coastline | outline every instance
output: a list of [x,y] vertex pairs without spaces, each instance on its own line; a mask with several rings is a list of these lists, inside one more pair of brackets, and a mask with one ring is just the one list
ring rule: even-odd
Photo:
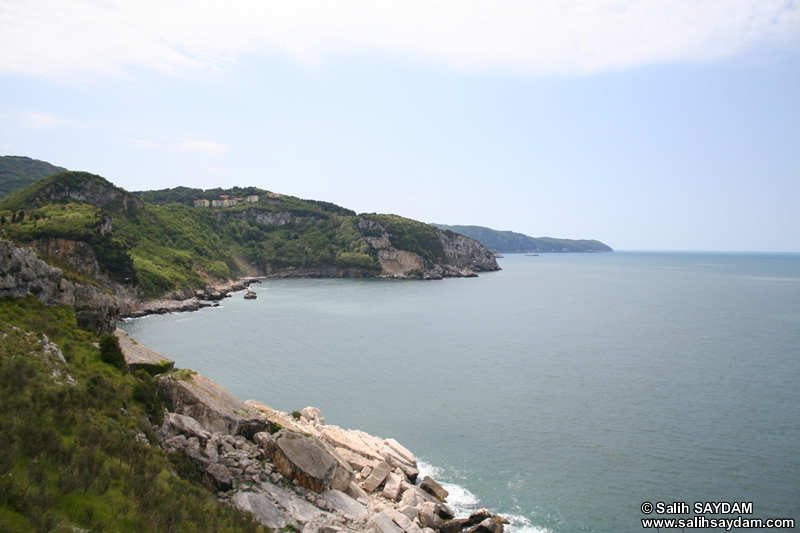
[[[364,432],[327,425],[319,409],[311,407],[290,414],[278,411],[256,400],[241,401],[216,383],[190,370],[176,370],[157,377],[157,387],[167,401],[163,424],[155,429],[159,447],[168,453],[182,453],[199,472],[205,485],[215,491],[219,501],[253,513],[263,525],[277,530],[291,526],[297,531],[316,532],[345,532],[366,531],[388,533],[483,532],[502,533],[509,521],[482,508],[460,518],[448,502],[449,492],[431,477],[435,470],[418,464],[415,454],[394,439],[375,437]],[[136,363],[139,352],[145,351],[150,358],[166,358],[129,337],[123,350],[129,364]]]
[[205,308],[218,306],[220,300],[229,297],[233,294],[247,289],[250,285],[261,282],[267,276],[250,276],[231,281],[207,285],[204,290],[176,292],[169,295],[169,297],[150,300],[144,300],[134,309],[120,313],[119,319],[140,318],[148,315],[178,312],[192,312]]

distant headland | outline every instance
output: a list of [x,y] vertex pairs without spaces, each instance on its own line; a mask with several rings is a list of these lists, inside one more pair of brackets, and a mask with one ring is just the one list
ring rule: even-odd
[[614,251],[611,247],[597,240],[578,240],[544,237],[536,238],[516,232],[495,230],[487,227],[467,225],[447,225],[434,223],[433,226],[463,235],[479,242],[487,248],[497,253],[602,253]]

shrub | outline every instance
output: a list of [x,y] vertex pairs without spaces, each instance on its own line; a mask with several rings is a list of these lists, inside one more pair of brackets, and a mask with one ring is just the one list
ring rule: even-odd
[[118,338],[115,335],[107,334],[100,337],[100,353],[102,361],[110,365],[120,369],[125,369],[126,365],[123,353],[120,347]]
[[153,377],[146,371],[141,369],[136,371],[134,375],[136,379],[131,394],[132,398],[143,406],[151,422],[156,425],[160,425],[163,421],[163,414],[164,404],[163,399],[159,396]]

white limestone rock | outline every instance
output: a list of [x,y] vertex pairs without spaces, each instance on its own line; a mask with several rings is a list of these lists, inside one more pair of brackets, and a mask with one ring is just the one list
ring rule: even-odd
[[364,489],[368,492],[374,492],[384,481],[388,477],[392,470],[391,466],[385,462],[380,462],[364,482]]
[[287,525],[294,522],[292,516],[282,510],[269,498],[265,494],[253,492],[237,492],[231,499],[231,503],[235,506],[243,510],[253,513],[259,521],[264,525],[275,530],[279,530]]
[[328,502],[335,511],[340,513],[351,520],[355,520],[367,515],[368,511],[365,506],[343,492],[338,490],[331,489],[320,493],[320,497]]

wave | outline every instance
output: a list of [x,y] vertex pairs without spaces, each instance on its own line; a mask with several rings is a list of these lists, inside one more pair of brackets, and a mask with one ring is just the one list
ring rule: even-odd
[[[418,459],[417,465],[420,473],[420,479],[428,476],[437,481],[448,492],[447,503],[457,516],[467,516],[484,507],[477,496],[465,487],[456,483],[445,481],[448,477],[444,469]],[[533,525],[529,518],[521,514],[498,513],[511,523],[504,529],[510,533],[554,533],[550,530]],[[493,513],[498,511],[490,509]]]

